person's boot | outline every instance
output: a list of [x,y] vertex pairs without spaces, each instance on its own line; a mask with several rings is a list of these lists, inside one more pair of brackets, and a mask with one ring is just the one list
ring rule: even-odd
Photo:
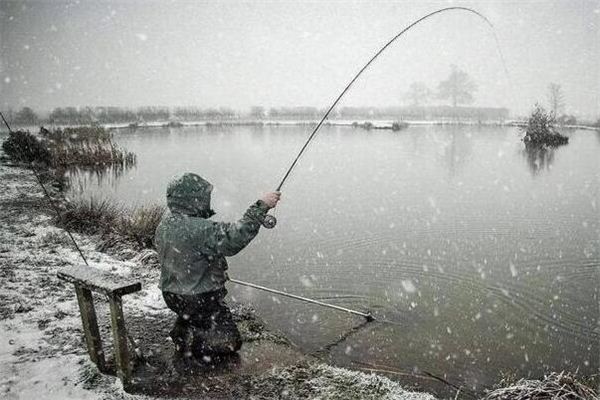
[[173,328],[169,333],[169,337],[170,336],[175,346],[176,353],[180,354],[187,357],[191,356],[190,341],[190,328],[188,324],[182,321],[178,318]]
[[207,346],[206,339],[206,331],[200,328],[196,327],[190,327],[191,337],[192,335],[190,350],[193,357],[197,360],[201,362],[205,362],[210,359],[211,353],[211,349]]
[[205,361],[209,361],[217,356],[222,356],[235,353],[240,349],[242,344],[241,337],[237,329],[234,324],[232,330],[229,326],[201,330],[197,328],[193,328],[192,352],[195,358]]

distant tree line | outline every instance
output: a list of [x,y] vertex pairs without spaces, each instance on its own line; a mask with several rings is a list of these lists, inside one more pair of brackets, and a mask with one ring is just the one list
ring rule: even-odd
[[[327,109],[307,106],[265,108],[257,105],[252,107],[245,113],[226,107],[213,108],[189,107],[170,107],[152,106],[133,108],[111,107],[59,107],[52,110],[46,117],[42,118],[29,107],[24,107],[16,112],[10,110],[5,114],[9,122],[19,125],[55,124],[60,125],[87,125],[117,123],[127,124],[132,123],[175,121],[214,121],[247,119],[254,120],[319,120]],[[466,106],[474,101],[477,85],[466,72],[455,66],[451,66],[451,70],[447,78],[439,82],[435,91],[422,82],[413,82],[403,97],[411,105],[394,107],[346,107],[334,109],[330,119],[388,119],[392,120],[413,119],[429,120],[436,119],[464,119],[473,121],[504,120],[510,116],[507,108],[475,107]],[[577,124],[576,118],[563,112],[565,108],[564,95],[560,84],[552,83],[548,86],[548,102],[550,110],[559,124]],[[446,105],[432,104],[434,100],[445,101]],[[600,119],[596,124],[600,126]]]
[[[142,107],[135,109],[115,107],[62,107],[53,109],[47,116],[41,117],[27,106],[16,112],[9,110],[4,114],[10,124],[25,126],[31,126],[48,124],[59,125],[87,125],[120,124],[173,121],[229,121],[245,119],[256,120],[303,120],[312,121],[320,119],[327,109],[312,107],[273,107],[268,109],[257,106],[251,108],[249,112],[241,112],[228,108],[213,108],[205,109],[193,107],[177,107],[172,109],[165,107]],[[333,111],[329,119],[388,119],[392,120],[413,119],[460,118],[475,120],[500,120],[508,118],[508,109],[504,108],[461,107],[441,106],[405,106],[403,107],[343,107]]]
[[117,123],[138,123],[177,120],[187,121],[198,120],[208,120],[235,119],[240,117],[240,113],[230,108],[224,107],[218,108],[180,107],[171,108],[160,106],[151,106],[134,108],[128,108],[110,106],[106,107],[55,107],[47,116],[42,117],[29,107],[24,107],[16,112],[9,109],[5,115],[9,123],[20,125],[52,124],[61,125],[87,125]]

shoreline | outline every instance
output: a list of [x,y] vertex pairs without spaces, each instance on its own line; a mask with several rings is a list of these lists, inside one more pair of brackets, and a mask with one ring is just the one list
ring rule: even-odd
[[[155,121],[141,124],[131,123],[106,123],[97,125],[110,130],[133,130],[147,128],[166,128],[175,129],[187,127],[216,127],[239,126],[273,127],[314,126],[318,124],[320,120],[276,120],[236,119],[234,120],[205,120],[183,121]],[[517,127],[521,128],[527,126],[527,120],[489,120],[485,121],[465,120],[412,120],[372,119],[332,120],[327,119],[322,125],[326,126],[349,127],[359,129],[366,129],[363,125],[370,124],[372,130],[394,130],[392,127],[394,123],[406,124],[407,127],[414,126],[478,126],[501,127]],[[559,125],[560,129],[577,130],[600,131],[600,127],[589,125]],[[61,128],[87,126],[79,124],[38,124],[50,128]],[[13,126],[17,130],[21,129],[32,130],[39,129],[38,125],[33,126]],[[8,133],[4,131],[2,126],[0,133]]]

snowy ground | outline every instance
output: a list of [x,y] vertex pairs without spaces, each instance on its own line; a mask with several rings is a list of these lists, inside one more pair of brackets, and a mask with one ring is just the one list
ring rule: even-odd
[[[430,395],[404,391],[398,384],[383,377],[331,367],[302,354],[275,333],[267,331],[251,311],[240,305],[234,306],[234,313],[245,342],[239,358],[221,367],[192,372],[193,376],[182,374],[172,367],[171,345],[165,337],[174,316],[165,307],[157,286],[158,270],[148,265],[152,254],[121,251],[119,257],[96,251],[100,238],[74,234],[91,266],[142,281],[143,291],[124,297],[124,309],[130,333],[138,340],[146,358],[140,367],[138,394],[126,394],[115,376],[99,374],[85,352],[77,303],[72,286],[56,279],[56,271],[64,266],[82,263],[63,229],[53,227],[50,209],[30,171],[0,162],[0,303],[0,399],[136,399],[174,397],[185,398],[273,398],[406,399],[425,400],[434,399]],[[110,354],[109,334],[105,299],[97,297],[96,302],[106,353]]]

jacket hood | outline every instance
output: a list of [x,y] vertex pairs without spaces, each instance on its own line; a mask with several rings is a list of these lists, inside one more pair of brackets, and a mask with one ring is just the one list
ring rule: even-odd
[[168,185],[167,192],[167,205],[171,212],[195,217],[208,218],[215,213],[210,207],[211,195],[214,186],[198,175],[191,173],[186,173],[179,178],[174,180]]

